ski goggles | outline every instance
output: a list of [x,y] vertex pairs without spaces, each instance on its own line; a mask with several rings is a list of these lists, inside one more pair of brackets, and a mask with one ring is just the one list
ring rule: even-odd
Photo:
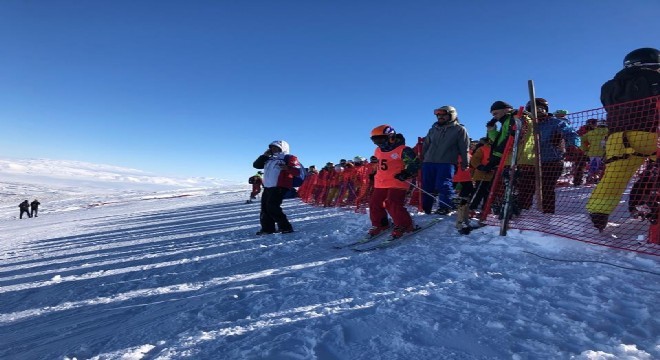
[[654,69],[660,69],[660,63],[646,63],[634,62],[636,63],[632,63],[626,64],[625,68],[626,67],[628,68],[631,67],[642,67]]

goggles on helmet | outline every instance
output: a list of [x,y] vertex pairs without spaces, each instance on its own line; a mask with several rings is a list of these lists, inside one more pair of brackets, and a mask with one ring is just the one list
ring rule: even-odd
[[385,135],[379,135],[375,136],[372,136],[371,139],[374,144],[378,145],[382,145],[387,143],[389,139],[389,136]]
[[626,63],[625,67],[642,67],[651,68],[655,69],[660,68],[660,63],[648,63],[634,62],[632,63]]

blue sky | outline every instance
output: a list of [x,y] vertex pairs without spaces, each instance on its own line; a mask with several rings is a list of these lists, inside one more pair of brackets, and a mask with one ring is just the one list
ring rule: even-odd
[[491,102],[502,99],[518,107],[528,101],[527,80],[535,80],[537,95],[549,99],[551,109],[583,110],[599,107],[599,86],[620,69],[624,54],[638,47],[660,47],[659,0],[616,1],[612,0],[535,2],[523,1],[127,1],[4,1],[0,2],[0,157],[78,160],[124,166],[170,176],[206,176],[242,181],[255,172],[251,164],[273,139],[288,140],[292,150],[306,166],[374,153],[368,132],[377,125],[390,124],[413,144],[418,136],[424,136],[435,119],[431,110],[443,105],[454,105],[472,138],[484,136]]

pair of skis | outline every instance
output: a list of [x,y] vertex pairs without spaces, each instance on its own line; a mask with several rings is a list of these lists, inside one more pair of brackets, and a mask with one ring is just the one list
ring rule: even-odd
[[[389,231],[384,231],[377,235],[369,237],[367,237],[351,243],[333,246],[336,249],[340,249],[349,248],[354,251],[359,252],[367,252],[391,247],[400,243],[405,239],[433,226],[439,222],[443,218],[436,218],[423,225],[418,225],[412,232],[406,233],[399,237],[394,238],[390,235],[382,241],[376,242],[375,241],[383,238],[385,234],[389,234]],[[369,246],[361,246],[367,244]]]

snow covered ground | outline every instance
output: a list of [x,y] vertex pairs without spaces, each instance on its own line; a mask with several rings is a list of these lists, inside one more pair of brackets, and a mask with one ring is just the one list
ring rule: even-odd
[[[243,184],[182,185],[175,180],[154,182],[108,176],[107,172],[126,175],[126,169],[73,165],[68,170],[59,163],[43,161],[40,170],[15,170],[26,162],[0,160],[0,359],[496,359],[660,359],[660,258],[591,245],[529,231],[510,231],[508,237],[497,237],[498,229],[486,226],[465,237],[456,234],[451,217],[391,248],[362,254],[348,249],[333,249],[333,245],[355,241],[369,226],[368,216],[344,210],[311,207],[295,199],[285,201],[284,207],[297,232],[255,237],[259,224],[259,203],[244,204],[250,190]],[[43,203],[38,218],[18,220],[18,202],[37,198]],[[429,216],[415,213],[414,219],[421,224],[433,219]],[[84,174],[71,170],[84,167]]]

